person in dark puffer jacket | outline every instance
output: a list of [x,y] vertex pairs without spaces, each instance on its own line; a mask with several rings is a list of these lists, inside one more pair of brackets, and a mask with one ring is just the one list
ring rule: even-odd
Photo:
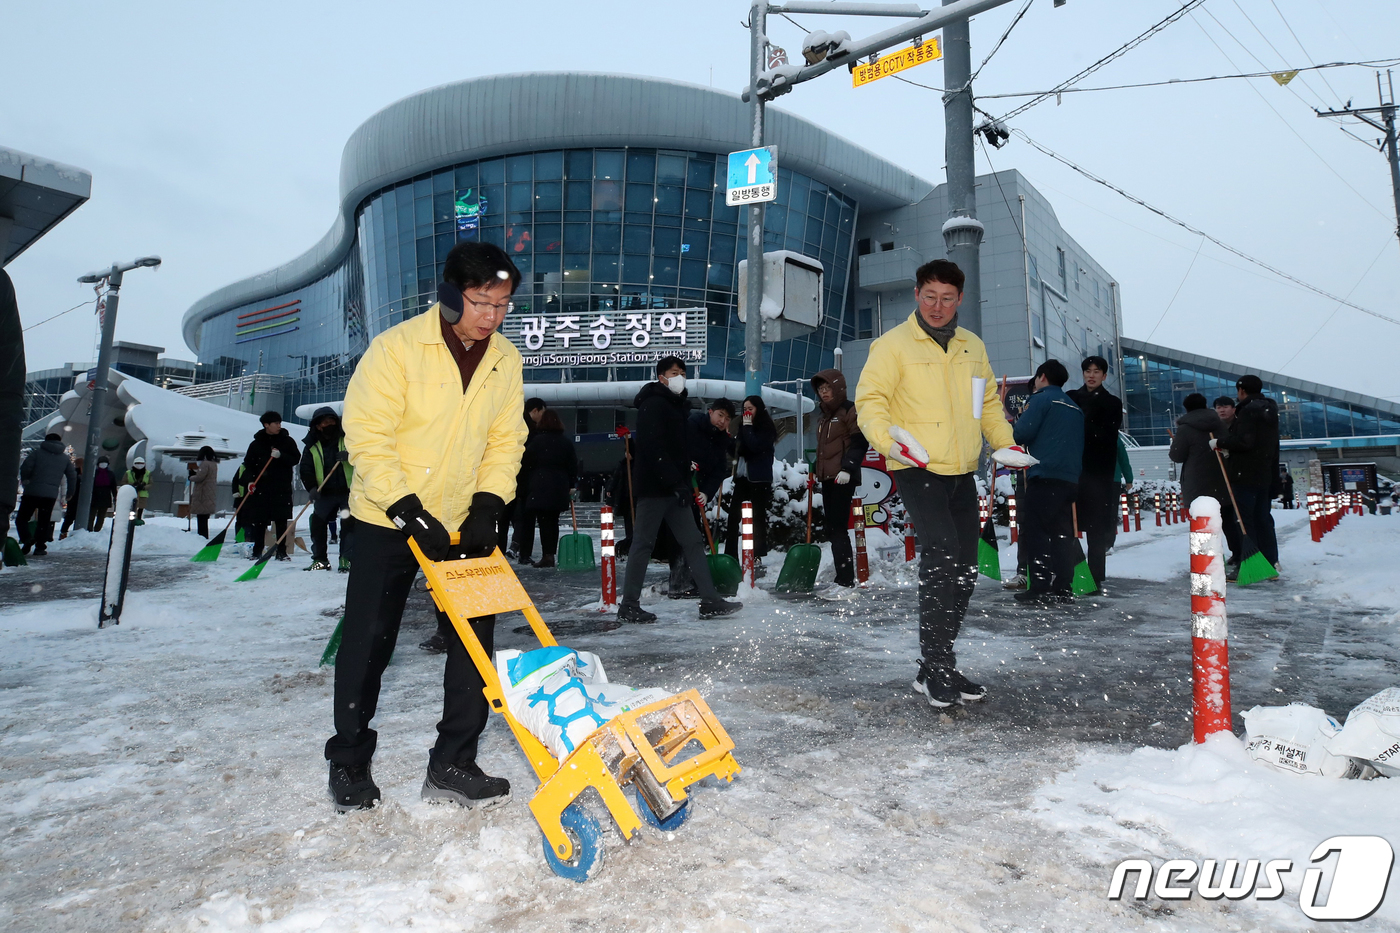
[[[76,469],[66,450],[60,434],[50,432],[37,449],[33,450],[20,466],[19,473],[24,488],[16,515],[16,530],[23,554],[29,554],[31,547],[36,556],[43,556],[53,536],[52,512],[60,491],[60,484],[66,480],[70,489],[76,485]],[[35,534],[30,537],[29,522],[32,517],[37,519]]]
[[1021,602],[1071,601],[1073,572],[1082,555],[1073,528],[1073,512],[1084,449],[1084,413],[1080,407],[1066,396],[1061,388],[1068,378],[1068,372],[1060,361],[1049,360],[1036,370],[1035,391],[1013,429],[1016,443],[1025,447],[1040,462],[1028,469],[1025,494],[1018,513],[1021,523],[1021,547],[1028,550],[1029,587],[1014,597]]
[[858,425],[856,407],[848,398],[845,377],[838,369],[828,369],[818,373],[810,380],[821,404],[817,432],[816,475],[822,494],[825,534],[831,545],[837,585],[850,588],[855,585],[854,559],[848,529],[852,498],[861,481],[861,466],[869,446]]

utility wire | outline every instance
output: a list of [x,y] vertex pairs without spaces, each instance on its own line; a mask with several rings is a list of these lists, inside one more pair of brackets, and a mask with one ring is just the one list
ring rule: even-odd
[[1131,40],[1052,89],[1021,105],[1002,117],[1002,121],[1010,120],[1086,77],[1112,61],[1117,59],[1176,21],[1196,7],[1201,5],[1205,0],[1189,0],[1185,4]]
[[[1236,7],[1255,31],[1278,57],[1282,61],[1287,61],[1286,57],[1272,42],[1254,21],[1239,3],[1238,0],[1230,0]],[[1324,107],[1328,105],[1326,101],[1307,81],[1300,80],[1300,84],[1307,88],[1318,100]],[[1238,44],[1240,40],[1232,35],[1232,36]],[[1204,11],[1209,15],[1210,11],[1205,9]],[[1298,95],[1300,100],[1302,95]]]
[[22,332],[26,332],[43,325],[60,317],[89,304],[93,304],[97,299],[91,299],[41,321],[24,328]]
[[1377,312],[1326,291],[1252,256],[1233,246],[1147,202],[1093,173],[1056,152],[1030,138],[1023,130],[1015,129],[1013,133],[1042,153],[1072,169],[1083,176],[1196,235],[1204,237],[1229,252],[1286,280],[1324,297],[1393,324],[1400,325],[1400,321]]
[[[1349,189],[1364,203],[1380,216],[1389,220],[1389,215],[1374,205],[1321,155],[1311,145],[1253,84],[1248,84],[1250,88],[1310,152]],[[1209,40],[1233,67],[1238,67],[1210,33],[1204,27],[1196,17],[1192,16],[1192,20]]]
[[[1269,1],[1309,63],[1313,64],[1313,58],[1303,45],[1299,37],[1292,27],[1275,0]],[[1324,74],[1318,75],[1340,104],[1344,100],[1330,83]]]
[[1026,2],[1005,30],[1001,37],[968,80],[965,87],[970,87],[983,69],[1002,46],[1012,31],[1029,10],[1034,0],[1026,0]]
[[[1223,23],[1208,9],[1204,9],[1203,12],[1213,20],[1230,38],[1237,45],[1262,68],[1269,67],[1257,56]],[[1283,86],[1286,91],[1294,96],[1303,105],[1315,110],[1316,108],[1302,97],[1295,88],[1291,87],[1291,82]],[[1322,106],[1327,106],[1325,100],[1308,86],[1309,91],[1316,97]],[[1234,62],[1212,38],[1212,41],[1230,63],[1234,67]],[[1199,20],[1193,14],[1192,19],[1197,23],[1198,27],[1204,29]],[[1256,31],[1259,31],[1257,26],[1255,26]],[[1306,86],[1306,82],[1300,82]]]
[[[1327,326],[1340,310],[1343,305],[1340,301],[1330,314],[1317,329],[1282,366],[1279,371],[1281,372],[1298,357]],[[1391,248],[1391,235],[1387,234],[1381,249],[1347,294],[1346,299],[1351,296],[1366,278],[1384,253]]]
[[1185,284],[1191,272],[1205,242],[1206,238],[1202,237],[1182,279],[1155,325],[1147,337],[1145,342],[1150,342],[1156,331],[1160,326]]

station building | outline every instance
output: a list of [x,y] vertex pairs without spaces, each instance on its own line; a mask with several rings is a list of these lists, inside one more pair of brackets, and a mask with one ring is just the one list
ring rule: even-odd
[[[354,366],[376,334],[431,307],[443,258],[456,241],[479,239],[505,247],[525,276],[503,330],[525,356],[527,390],[559,409],[589,465],[617,458],[609,436],[625,421],[639,382],[653,376],[648,359],[668,350],[693,362],[697,397],[743,397],[744,329],[737,315],[738,262],[747,256],[742,212],[725,204],[725,155],[749,147],[749,113],[736,94],[662,79],[589,73],[529,73],[476,78],[422,91],[378,111],[349,138],[341,158],[339,209],[327,234],[310,251],[269,272],[225,286],[194,304],[184,316],[183,331],[205,378],[278,377],[288,409],[341,400]],[[765,396],[781,417],[812,406],[807,378],[839,360],[853,391],[871,341],[913,313],[914,270],[925,261],[945,256],[941,228],[949,216],[944,189],[807,120],[770,107],[768,139],[778,150],[778,199],[766,211],[764,251],[789,250],[821,263],[823,319],[814,334],[764,345]],[[1189,370],[1197,357],[1124,339],[1119,284],[1061,226],[1050,203],[1015,170],[978,177],[978,217],[987,229],[982,248],[982,333],[997,373],[1024,377],[1048,357],[1072,364],[1091,352],[1110,360],[1109,388],[1130,401],[1127,428],[1145,444],[1158,442],[1163,386],[1186,379],[1142,378],[1146,365]],[[1299,396],[1377,413],[1347,420],[1300,418],[1300,430],[1394,432],[1393,406],[1316,386]],[[1218,371],[1241,374],[1249,369],[1216,361]]]

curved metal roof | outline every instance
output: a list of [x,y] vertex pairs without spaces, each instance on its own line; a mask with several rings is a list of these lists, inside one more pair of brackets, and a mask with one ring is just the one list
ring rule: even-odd
[[[448,165],[514,153],[557,148],[636,147],[725,152],[748,147],[751,135],[749,109],[735,93],[665,79],[600,73],[550,72],[488,76],[430,88],[395,102],[372,116],[351,135],[342,153],[339,214],[328,233],[305,254],[280,267],[221,288],[195,303],[183,317],[183,336],[196,351],[200,324],[225,310],[303,287],[334,271],[354,242],[354,219],[361,202],[376,190]],[[933,184],[808,121],[772,107],[767,111],[769,141],[780,148],[780,164],[842,190],[867,209],[883,209],[918,202],[932,190]]]

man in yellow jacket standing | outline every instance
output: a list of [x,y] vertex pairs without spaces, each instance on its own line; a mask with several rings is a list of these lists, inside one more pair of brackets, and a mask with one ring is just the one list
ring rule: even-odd
[[986,690],[957,671],[954,645],[974,587],[977,573],[978,507],[975,476],[985,437],[997,462],[1019,468],[1036,462],[1014,444],[1011,427],[1005,419],[985,346],[978,336],[956,325],[966,277],[956,264],[938,259],[920,267],[916,274],[916,310],[908,319],[873,342],[859,381],[855,402],[860,429],[870,444],[885,455],[920,544],[919,605],[921,660],[913,687],[937,708],[985,698]]
[[[359,363],[347,389],[342,423],[353,476],[348,500],[357,525],[355,558],[348,577],[342,642],[337,655],[334,694],[335,735],[326,743],[330,790],[338,811],[372,807],[381,797],[369,770],[378,735],[369,725],[376,712],[382,674],[394,650],[404,606],[419,567],[407,543],[411,537],[429,559],[488,556],[496,547],[498,522],[513,496],[526,433],[519,414],[523,403],[522,360],[517,350],[496,331],[508,310],[521,275],[504,251],[491,244],[459,243],[446,257],[437,305],[377,336]],[[455,630],[449,627],[442,716],[422,791],[423,799],[447,799],[466,806],[491,806],[509,800],[509,782],[483,773],[476,763],[477,742],[489,715],[480,677]],[[488,654],[493,651],[494,615],[470,620]],[[451,548],[448,528],[461,530],[460,548]]]

